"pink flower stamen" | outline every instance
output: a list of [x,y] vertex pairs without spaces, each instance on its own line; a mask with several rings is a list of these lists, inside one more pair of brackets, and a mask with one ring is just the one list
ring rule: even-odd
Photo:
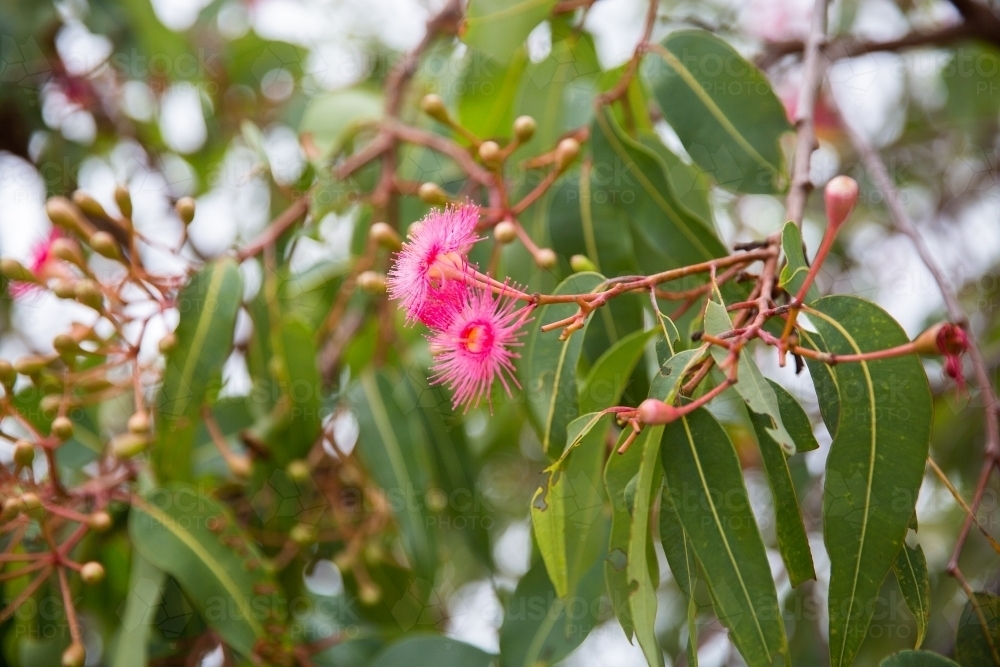
[[463,277],[467,271],[465,258],[474,243],[480,239],[475,230],[479,215],[479,207],[470,204],[450,207],[442,211],[433,211],[424,218],[397,255],[394,264],[387,277],[388,296],[400,301],[408,322],[420,321],[432,328],[446,328],[456,312],[460,310],[469,289]]
[[[32,250],[28,268],[42,283],[49,278],[50,268],[52,264],[59,261],[52,254],[51,250],[53,242],[61,236],[57,229],[52,229],[48,236],[37,243]],[[41,289],[40,285],[34,283],[17,281],[10,283],[8,288],[12,297],[16,299],[23,298]]]
[[521,345],[517,338],[524,333],[518,331],[527,319],[531,306],[516,309],[517,301],[503,292],[496,299],[490,290],[479,287],[470,289],[462,308],[455,312],[450,324],[430,337],[430,348],[436,357],[431,380],[432,384],[447,384],[453,392],[453,408],[464,404],[466,409],[479,403],[483,396],[490,402],[493,381],[498,378],[507,395],[511,396],[511,385],[521,388],[514,374],[513,359],[520,356],[509,348]]

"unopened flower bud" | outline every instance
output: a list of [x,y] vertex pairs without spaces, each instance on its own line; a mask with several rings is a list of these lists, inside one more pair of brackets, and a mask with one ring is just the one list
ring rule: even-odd
[[480,145],[478,153],[481,160],[486,163],[495,163],[499,161],[501,153],[500,145],[493,141],[485,141]]
[[556,148],[555,155],[556,168],[560,172],[564,172],[578,155],[580,150],[580,145],[578,141],[572,138],[567,138],[560,141]]
[[514,133],[518,141],[522,143],[529,141],[534,135],[537,128],[537,124],[534,118],[526,114],[515,119],[513,127]]
[[659,400],[650,398],[642,402],[638,408],[638,416],[641,423],[656,425],[670,423],[678,418],[678,410],[673,406],[665,403]]
[[148,413],[144,410],[139,410],[132,414],[128,419],[127,426],[129,432],[136,434],[147,434],[150,428]]
[[589,258],[584,255],[577,254],[572,256],[570,259],[570,266],[574,272],[596,272],[597,268],[593,262]]
[[534,258],[537,265],[541,268],[546,269],[550,269],[555,267],[557,263],[557,255],[551,248],[540,248],[535,254]]
[[59,259],[73,264],[81,268],[86,268],[86,261],[83,256],[77,243],[69,238],[61,237],[52,241],[50,245],[50,251],[52,255]]
[[57,416],[53,421],[51,427],[51,433],[59,439],[65,441],[72,437],[74,432],[74,427],[72,422],[67,416]]
[[61,333],[54,338],[52,343],[55,350],[61,354],[69,354],[79,352],[79,345],[73,337],[65,333]]
[[70,299],[75,298],[75,285],[74,281],[67,279],[56,279],[52,285],[52,292],[58,297],[62,299]]
[[369,239],[390,250],[399,250],[402,246],[402,242],[400,236],[392,226],[384,222],[377,222],[372,224],[369,230]]
[[121,260],[121,255],[118,245],[114,238],[109,232],[99,231],[93,234],[89,240],[89,244],[94,251],[106,258],[114,260]]
[[858,200],[859,192],[858,183],[851,177],[841,175],[835,177],[828,182],[824,191],[824,197],[827,217],[829,226],[836,228],[846,220]]
[[21,502],[23,511],[28,512],[33,512],[40,509],[42,506],[39,497],[34,492],[27,492],[21,495]]
[[58,410],[63,400],[63,396],[62,393],[56,393],[43,396],[39,403],[40,410],[44,413],[53,413]]
[[100,583],[105,578],[105,569],[98,561],[91,561],[83,564],[80,571],[80,575],[83,582],[88,585],[94,585]]
[[514,241],[517,236],[517,230],[516,226],[512,221],[504,220],[494,226],[494,236],[497,242],[505,244]]
[[289,533],[289,538],[294,542],[300,545],[307,545],[316,541],[317,535],[315,528],[306,524],[299,523],[293,526]]
[[436,94],[428,94],[423,97],[420,104],[422,111],[431,117],[443,123],[450,122],[449,114],[441,97]]
[[103,308],[103,294],[97,283],[91,280],[81,280],[76,283],[74,290],[75,300],[82,304],[99,311]]
[[191,223],[195,216],[195,200],[190,197],[182,197],[175,203],[175,210],[178,215],[184,224],[187,225]]
[[13,367],[18,374],[30,376],[36,374],[48,365],[50,358],[39,355],[28,355],[15,360]]
[[177,339],[175,333],[168,333],[158,342],[158,348],[161,353],[165,354],[172,350],[177,345]]
[[109,217],[102,205],[89,194],[81,190],[76,190],[72,196],[72,200],[83,213],[89,216],[98,218],[109,219]]
[[384,275],[374,271],[365,271],[357,276],[357,284],[361,289],[370,294],[380,294],[386,292],[386,279]]
[[297,459],[292,461],[287,465],[286,470],[287,474],[293,481],[300,482],[308,480],[310,476],[310,471],[308,463],[305,460]]
[[30,467],[33,463],[35,451],[32,443],[26,440],[21,439],[16,442],[13,456],[15,464],[21,467]]
[[126,218],[131,218],[132,214],[132,203],[129,191],[126,186],[120,184],[116,186],[114,194],[115,200],[122,215]]
[[17,373],[13,365],[7,359],[0,359],[0,383],[5,387],[11,387],[16,380]]
[[240,455],[226,456],[226,462],[230,471],[237,479],[244,480],[248,479],[252,473],[252,461],[248,456]]
[[362,603],[368,605],[376,604],[381,598],[381,590],[377,585],[369,581],[360,582],[359,589],[359,597]]
[[12,281],[25,282],[37,284],[40,283],[39,278],[20,262],[11,258],[0,259],[0,275],[7,280]]
[[113,522],[111,516],[105,511],[98,511],[88,517],[88,524],[90,528],[98,532],[105,532],[111,528]]
[[129,459],[145,451],[149,443],[149,435],[130,433],[125,433],[119,435],[112,439],[111,446],[114,456],[120,459]]
[[62,667],[84,667],[86,660],[86,651],[83,645],[78,642],[73,642],[70,646],[65,649],[62,655],[61,661]]
[[64,197],[57,196],[49,199],[46,203],[45,207],[47,215],[54,225],[61,228],[82,238],[88,238],[93,231],[93,226],[84,217],[76,205]]
[[426,203],[433,205],[443,205],[449,202],[448,196],[442,188],[435,183],[430,182],[426,182],[419,187],[418,194],[419,198]]
[[9,521],[18,516],[23,511],[24,507],[22,499],[18,497],[7,498],[3,503],[2,511],[0,511],[0,520]]

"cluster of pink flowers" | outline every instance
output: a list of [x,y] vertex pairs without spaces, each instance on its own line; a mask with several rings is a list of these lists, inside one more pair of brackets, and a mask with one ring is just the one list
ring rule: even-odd
[[431,329],[430,348],[435,357],[431,383],[446,384],[453,390],[453,407],[477,405],[484,395],[489,402],[493,381],[498,378],[509,396],[510,384],[520,387],[515,377],[513,359],[520,356],[511,349],[518,346],[519,329],[526,321],[531,305],[517,309],[517,298],[524,295],[517,290],[481,274],[468,262],[467,255],[474,243],[482,239],[475,234],[480,211],[477,206],[469,204],[432,212],[413,226],[387,277],[387,286],[390,297],[399,301],[409,323],[420,321]]

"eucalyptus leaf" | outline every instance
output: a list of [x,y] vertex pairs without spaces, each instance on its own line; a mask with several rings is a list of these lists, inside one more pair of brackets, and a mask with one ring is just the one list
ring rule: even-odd
[[930,618],[930,612],[931,592],[926,560],[921,546],[911,547],[904,542],[893,564],[892,568],[907,604],[917,623],[917,634],[914,647],[919,649],[925,637]]

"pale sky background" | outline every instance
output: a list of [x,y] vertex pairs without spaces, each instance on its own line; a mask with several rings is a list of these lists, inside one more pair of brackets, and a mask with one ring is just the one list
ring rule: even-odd
[[[80,170],[79,185],[111,209],[113,185],[126,180],[132,189],[136,225],[163,244],[175,244],[181,229],[164,194],[197,194],[199,209],[190,234],[198,249],[210,255],[256,235],[268,221],[269,193],[255,152],[238,141],[230,148],[213,188],[197,182],[184,157],[198,150],[206,140],[207,101],[192,86],[181,84],[170,89],[159,103],[143,81],[132,81],[123,89],[123,111],[137,120],[156,120],[170,149],[162,173],[147,171],[136,156],[139,146],[123,141],[108,155],[90,157]],[[219,13],[219,31],[232,39],[254,29],[262,36],[299,43],[310,51],[302,84],[307,90],[332,90],[350,85],[365,75],[369,64],[364,56],[373,40],[395,50],[409,49],[422,38],[424,21],[440,0],[428,3],[415,0],[259,0],[251,11],[242,2],[231,2]],[[946,52],[927,49],[905,55],[879,54],[838,62],[830,73],[830,86],[849,123],[879,146],[892,142],[902,130],[907,89],[923,108],[937,109],[947,97],[936,75],[947,60]],[[936,287],[906,238],[885,233],[884,227],[853,223],[846,229],[846,239],[860,265],[849,275],[825,276],[835,291],[853,291],[880,303],[914,336],[941,303]],[[906,201],[931,250],[956,286],[978,275],[1000,259],[1000,198],[995,184],[951,219],[934,219],[935,195],[916,186],[904,190]],[[495,652],[502,611],[494,587],[512,588],[527,569],[531,535],[527,521],[507,526],[495,547],[499,578],[464,584],[449,599],[451,635]],[[24,260],[50,229],[43,211],[44,187],[33,165],[0,152],[0,254]],[[72,320],[92,317],[90,310],[47,294],[18,301],[13,308],[15,331],[0,339],[0,356],[14,358],[33,348],[51,350],[51,339]],[[586,26],[595,36],[602,64],[609,68],[628,60],[641,33],[646,4],[643,0],[601,0],[591,9]],[[753,0],[746,4],[728,0],[749,34],[762,38],[800,35],[806,28],[812,4],[809,0]],[[564,664],[571,667],[644,665],[638,646],[629,645],[615,621],[598,628]],[[112,47],[105,38],[93,35],[66,9],[67,22],[56,43],[71,71],[87,72],[100,65]],[[43,114],[52,131],[85,145],[94,140],[94,120],[87,111],[73,106],[56,90],[42,91]],[[889,0],[865,0],[851,30],[877,40],[897,37],[908,30],[907,20]],[[265,129],[264,149],[278,179],[292,182],[305,165],[293,128],[277,125]],[[352,219],[333,216],[322,222],[322,241],[301,245],[294,264],[302,269],[322,258],[343,257]],[[784,221],[783,199],[769,196],[746,197],[736,209],[744,225],[762,237]],[[180,31],[191,26],[208,0],[152,0],[162,23]],[[718,635],[703,646],[699,655],[702,667],[719,667],[731,659],[729,643]],[[813,176],[820,184],[838,172],[837,148],[824,144],[813,160]],[[776,367],[770,357],[761,365],[806,401],[816,405],[806,381]],[[929,25],[955,18],[949,3],[920,3],[919,23]],[[948,168],[954,187],[961,187],[987,160],[974,156]],[[230,393],[248,390],[250,380],[240,359],[232,359],[225,369]],[[184,261],[149,248],[146,263],[162,271],[182,271]],[[288,96],[288,87],[279,70],[264,79],[263,95]],[[822,537],[811,536],[822,588],[827,577]],[[823,221],[808,219],[804,231],[809,248],[817,248]],[[733,222],[720,215],[720,231],[727,243],[750,238],[746,232],[737,238]],[[531,38],[533,56],[545,55],[547,32],[541,27]],[[749,478],[750,494],[766,505],[766,483]],[[155,322],[146,339],[153,344],[175,321]],[[933,507],[939,488],[925,483],[921,507]],[[821,471],[829,439],[825,436],[824,451],[808,459],[811,469]],[[253,268],[246,268],[250,292],[260,281]],[[661,616],[678,612],[665,597],[661,602]],[[924,545],[930,563],[947,557]],[[783,575],[779,556],[771,554],[779,584]],[[356,430],[356,424],[341,423],[337,428]],[[37,148],[46,140],[41,134],[32,141]]]

